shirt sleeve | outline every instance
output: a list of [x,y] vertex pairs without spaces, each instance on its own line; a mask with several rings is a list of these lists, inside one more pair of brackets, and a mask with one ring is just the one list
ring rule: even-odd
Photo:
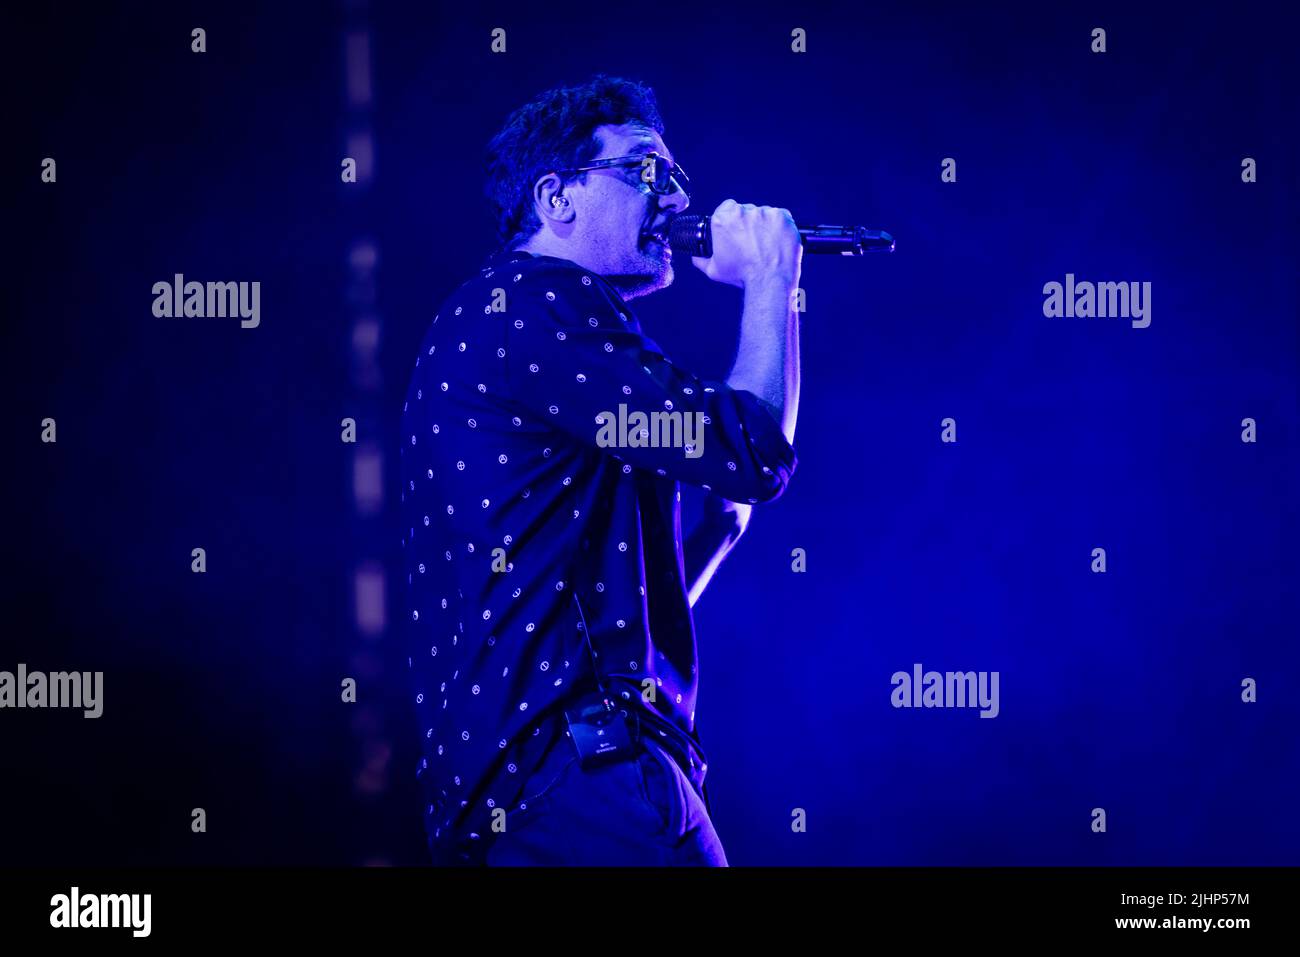
[[569,264],[536,262],[510,290],[504,318],[507,379],[512,398],[533,416],[593,447],[601,448],[628,465],[707,489],[731,501],[754,503],[772,501],[782,495],[798,461],[772,413],[753,393],[699,378],[673,364],[653,341],[643,335],[624,303],[598,279]]

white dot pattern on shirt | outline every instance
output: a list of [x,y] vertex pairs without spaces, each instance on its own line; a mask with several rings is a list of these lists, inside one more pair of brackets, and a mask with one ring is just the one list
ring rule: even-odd
[[[530,500],[531,487],[520,488],[519,477],[528,476],[542,494],[535,497],[535,509],[547,508],[562,488],[565,497],[580,496],[561,509],[566,517],[588,516],[582,524],[565,522],[563,527],[573,528],[579,537],[587,536],[594,522],[608,522],[611,515],[637,514],[636,510],[610,513],[611,506],[635,488],[624,480],[635,472],[634,463],[648,470],[643,473],[667,477],[675,470],[696,466],[714,482],[725,481],[718,464],[726,460],[728,473],[737,474],[740,460],[745,463],[747,481],[752,481],[760,466],[765,477],[776,482],[777,477],[755,452],[752,440],[744,435],[744,422],[732,418],[727,433],[707,433],[704,457],[685,460],[680,449],[672,450],[677,459],[667,462],[664,449],[653,454],[664,462],[650,461],[634,448],[604,455],[605,466],[616,469],[621,482],[601,499],[591,499],[594,484],[591,463],[600,461],[602,457],[574,458],[574,438],[566,432],[563,447],[556,442],[563,429],[544,422],[548,416],[572,429],[578,420],[605,424],[598,410],[618,407],[611,394],[627,397],[635,394],[647,405],[661,404],[664,410],[675,411],[675,400],[664,395],[666,391],[683,398],[689,415],[693,396],[715,394],[713,386],[696,387],[697,381],[674,369],[662,353],[647,351],[638,326],[624,310],[609,307],[620,301],[606,285],[570,267],[520,259],[524,268],[512,275],[512,281],[521,284],[530,268],[556,281],[540,287],[536,281],[522,286],[510,296],[511,320],[505,323],[494,315],[486,289],[477,300],[467,284],[459,295],[471,297],[454,303],[453,314],[459,318],[467,305],[474,313],[481,307],[486,318],[461,320],[461,324],[442,325],[455,349],[439,352],[431,342],[426,356],[438,355],[440,379],[432,379],[433,369],[416,369],[423,382],[408,394],[404,418],[421,423],[418,428],[406,430],[413,447],[419,447],[416,432],[431,424],[433,435],[440,435],[439,423],[429,421],[435,409],[446,423],[451,418],[462,425],[452,427],[449,436],[422,453],[440,467],[421,469],[428,484],[409,481],[400,486],[412,494],[402,496],[403,508],[419,507],[439,516],[436,522],[421,511],[420,536],[412,527],[407,551],[408,559],[437,554],[428,547],[433,544],[450,563],[453,551],[443,546],[457,542],[464,545],[464,554],[473,555],[476,542],[500,540],[513,547],[512,535],[501,533],[502,515],[511,514],[508,527],[529,529],[530,541],[518,555],[532,556],[532,562],[520,567],[537,567],[548,556],[539,550],[536,519],[501,511],[502,506]],[[482,680],[479,669],[472,672],[477,679],[456,689],[462,668],[470,667],[475,646],[495,649],[493,655],[506,653],[505,647],[496,649],[498,635],[517,627],[512,635],[529,635],[534,649],[543,652],[550,646],[549,628],[536,631],[537,623],[550,618],[521,619],[519,615],[541,609],[535,597],[523,598],[522,588],[512,586],[508,607],[492,601],[490,587],[477,609],[456,589],[461,604],[451,609],[446,597],[435,595],[441,613],[455,616],[456,632],[452,634],[453,652],[442,656],[451,679],[439,683],[445,698],[432,703],[464,723],[459,739],[467,750],[475,739],[474,713],[461,703],[480,697],[489,704],[502,693],[496,687],[513,689],[517,713],[528,712],[531,704],[546,704],[563,682],[563,678],[546,679],[547,694],[539,694],[540,685],[531,682],[508,686],[509,665],[502,668],[500,679]],[[583,603],[592,627],[592,641],[612,642],[614,633],[627,632],[628,649],[645,647],[645,584],[637,584],[642,558],[657,541],[664,541],[670,553],[681,546],[671,531],[657,539],[643,527],[619,526],[618,531],[631,532],[631,536],[604,536],[595,540],[615,541],[618,558],[603,557],[597,567],[614,573],[617,587],[609,589],[604,581],[594,583],[594,595],[585,595]],[[695,700],[693,649],[679,660],[690,662],[691,679],[685,681],[670,670],[662,650],[652,646],[658,674],[654,675],[657,687],[664,687],[665,676],[672,682],[664,699],[682,705],[685,693]],[[516,406],[527,406],[532,416],[526,429],[524,415],[506,413],[513,432],[501,429],[507,418],[490,405],[493,394]],[[437,730],[444,726],[435,720],[424,736],[431,741],[428,754],[449,761],[444,745],[446,732]],[[478,782],[464,778],[466,769],[440,764],[436,779],[467,787]],[[487,623],[499,618],[502,606],[518,610],[492,625],[497,634],[474,636],[475,622]],[[426,561],[413,561],[410,567],[418,570],[422,581],[434,587],[448,579],[426,574]],[[448,793],[445,786],[437,805],[469,807],[466,797]],[[552,659],[541,655],[532,659],[537,668],[523,671],[537,676],[551,670]],[[569,585],[567,578],[553,581],[555,600],[563,604]],[[540,458],[551,461],[553,450],[562,453],[543,468],[535,457],[542,436],[549,440]],[[418,607],[411,607],[412,620],[420,629],[440,627],[436,621],[426,625]],[[663,490],[674,508],[681,498],[674,483],[666,482]],[[614,659],[625,661],[631,673],[640,670],[640,658],[614,655]],[[611,382],[608,363],[621,363],[635,354]],[[492,797],[480,798],[480,807],[494,807],[502,795],[497,790]],[[733,449],[749,456],[742,459],[719,457],[717,450],[729,451]],[[462,452],[451,471],[446,456],[447,448]],[[511,735],[496,738],[499,751],[511,747]],[[480,560],[488,582],[493,582],[498,566],[488,573],[486,560]],[[437,645],[424,644],[431,649],[426,662],[439,658]],[[431,803],[428,814],[443,817],[443,811]],[[404,453],[403,468],[414,461],[414,453]],[[570,563],[579,552],[576,542],[568,554]],[[438,390],[424,390],[421,385],[436,381]],[[631,598],[627,586],[634,585],[640,600]],[[448,814],[435,833],[450,824],[452,815]],[[497,460],[489,475],[482,464]],[[511,760],[506,769],[513,774],[519,765]],[[647,560],[645,570],[647,583],[653,567]],[[487,492],[495,486],[500,494],[484,495],[473,492]],[[689,605],[679,596],[684,606],[683,614],[689,619]],[[427,708],[425,694],[419,692],[419,703]],[[458,417],[445,415],[449,408],[461,413]],[[519,484],[501,486],[501,477]],[[508,574],[514,570],[515,562],[504,564]],[[496,663],[513,660],[512,651]],[[454,508],[478,502],[479,508]],[[707,415],[703,420],[710,427],[714,418]],[[447,708],[454,698],[459,710]],[[421,770],[429,767],[427,757],[421,762]],[[466,436],[481,433],[481,437],[470,441]],[[414,659],[408,657],[408,666],[415,669]],[[468,640],[458,644],[458,633]],[[479,728],[491,734],[492,727]],[[591,555],[598,555],[593,543]],[[574,468],[581,462],[582,473]],[[533,737],[541,730],[533,727]],[[474,405],[466,396],[474,396]]]

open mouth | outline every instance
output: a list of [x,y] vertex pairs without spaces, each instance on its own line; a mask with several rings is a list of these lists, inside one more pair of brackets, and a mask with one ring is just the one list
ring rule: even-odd
[[671,256],[671,249],[669,242],[667,231],[667,226],[655,230],[647,231],[642,233],[642,241],[647,247],[658,250],[666,255]]

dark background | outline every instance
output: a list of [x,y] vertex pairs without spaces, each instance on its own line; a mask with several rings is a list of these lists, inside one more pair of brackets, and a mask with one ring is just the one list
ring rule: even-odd
[[[726,199],[786,206],[803,222],[852,222],[890,230],[899,241],[892,257],[806,259],[799,472],[780,502],[757,509],[749,532],[697,608],[702,686],[699,714],[717,826],[733,864],[1296,864],[1298,346],[1297,342],[1294,25],[1261,10],[1090,4],[1016,8],[594,4],[475,9],[423,4],[48,4],[12,20],[6,88],[18,129],[10,144],[4,416],[9,512],[0,669],[104,671],[104,717],[57,711],[0,711],[3,775],[2,864],[420,863],[424,857],[414,779],[415,731],[395,628],[358,628],[357,570],[385,569],[388,608],[399,600],[395,424],[417,344],[436,307],[489,253],[493,234],[481,195],[483,146],[510,110],[543,89],[601,71],[645,80],[658,91],[668,145],[691,174],[697,212]],[[682,264],[674,288],[634,305],[673,360],[706,376],[724,376],[734,355],[741,298]],[[912,667],[1001,672],[1001,714],[891,708],[890,675]],[[153,317],[151,285],[178,272],[197,280],[262,282],[262,323]],[[1152,282],[1152,323],[1042,317],[1043,284],[1070,272],[1080,280]],[[365,513],[354,489],[358,455],[382,466],[383,505]],[[363,37],[369,97],[349,97],[348,70],[348,35]],[[339,162],[372,143],[363,183],[340,183]],[[359,445],[339,441],[342,417],[358,419]],[[943,417],[958,420],[958,444],[939,443]],[[358,678],[358,703],[340,702],[341,679]],[[1259,183],[1241,183],[1242,157],[1258,160]],[[207,549],[207,574],[190,573],[191,548]],[[1258,444],[1239,441],[1245,416],[1259,421]],[[808,53],[790,52],[791,28],[807,29]],[[1242,678],[1258,680],[1259,702],[1240,702]],[[58,160],[57,184],[39,181],[44,156]],[[507,29],[507,53],[490,53],[490,30]],[[44,417],[57,419],[58,443],[39,442]],[[1107,29],[1108,53],[1089,52],[1095,26]],[[1108,573],[1088,570],[1096,546],[1107,548]],[[957,159],[958,182],[940,182],[942,158]],[[194,26],[207,29],[207,53],[189,51]],[[190,832],[193,807],[207,810],[208,833]],[[1090,831],[1092,808],[1107,809],[1108,832]],[[807,549],[808,572],[791,572],[792,548]],[[808,833],[791,833],[792,809],[807,811]]]

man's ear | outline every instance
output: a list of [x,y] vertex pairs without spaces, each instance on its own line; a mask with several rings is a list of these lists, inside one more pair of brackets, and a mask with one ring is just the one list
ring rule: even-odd
[[565,191],[563,182],[556,173],[548,173],[535,182],[533,193],[535,211],[538,217],[544,224],[548,222],[557,225],[572,223],[575,216],[572,201]]

